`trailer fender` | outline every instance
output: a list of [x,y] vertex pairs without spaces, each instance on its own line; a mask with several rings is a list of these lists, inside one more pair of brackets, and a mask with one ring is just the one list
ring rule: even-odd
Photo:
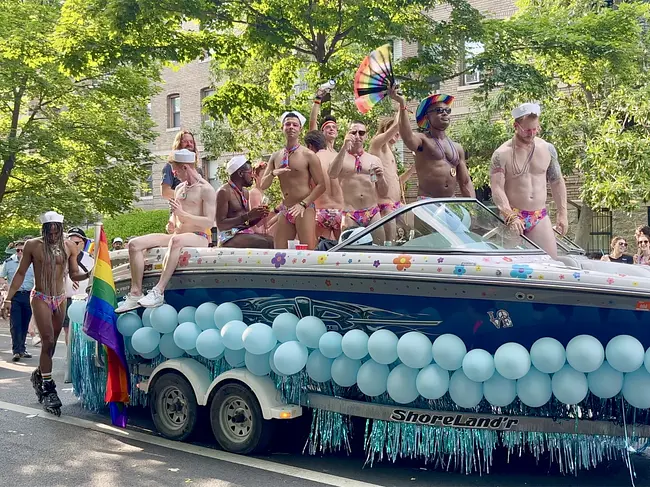
[[196,360],[189,358],[180,358],[176,359],[170,359],[165,361],[155,368],[146,382],[140,382],[139,389],[148,394],[150,385],[154,382],[156,377],[168,370],[174,370],[179,372],[190,384],[196,396],[197,402],[200,406],[206,405],[206,400],[208,396],[207,392],[211,384],[210,374],[207,368]]
[[221,374],[212,381],[200,403],[204,405],[209,401],[213,391],[217,390],[223,382],[237,382],[241,383],[250,389],[256,397],[260,405],[264,420],[277,419],[292,419],[302,415],[302,407],[298,405],[283,403],[281,396],[272,379],[267,376],[260,377],[253,374],[244,368],[239,368],[230,370]]

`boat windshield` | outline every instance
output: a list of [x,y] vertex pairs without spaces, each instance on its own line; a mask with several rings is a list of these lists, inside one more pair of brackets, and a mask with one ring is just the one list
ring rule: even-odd
[[451,251],[491,253],[516,252],[539,253],[544,252],[528,239],[511,231],[492,211],[475,199],[433,199],[416,202],[395,211],[378,222],[366,228],[359,227],[343,230],[339,244],[331,251],[348,250],[359,250],[368,246],[383,247],[402,247],[409,252],[434,253],[438,251]]

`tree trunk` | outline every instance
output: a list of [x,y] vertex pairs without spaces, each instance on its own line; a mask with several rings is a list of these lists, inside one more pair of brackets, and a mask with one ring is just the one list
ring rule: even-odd
[[8,180],[15,163],[16,155],[16,147],[15,147],[18,131],[18,127],[20,115],[22,97],[24,92],[25,87],[23,86],[14,90],[14,101],[11,124],[6,143],[9,152],[3,159],[2,171],[0,173],[0,204],[1,206],[6,190]]
[[593,211],[587,204],[583,204],[580,208],[575,239],[576,243],[581,247],[587,251],[590,246],[591,235],[592,227]]

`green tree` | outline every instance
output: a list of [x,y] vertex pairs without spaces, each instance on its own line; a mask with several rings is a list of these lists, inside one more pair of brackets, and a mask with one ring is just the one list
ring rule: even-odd
[[[648,40],[647,21],[650,14],[650,6],[644,2],[623,2],[615,10],[597,2],[584,2],[565,0],[532,0],[521,2],[519,12],[509,20],[492,20],[484,22],[485,52],[476,58],[476,62],[486,74],[486,80],[477,97],[478,106],[487,113],[488,119],[510,121],[509,110],[523,101],[537,100],[543,105],[542,122],[545,138],[556,145],[565,174],[580,173],[583,182],[581,198],[583,204],[577,234],[578,242],[585,245],[589,234],[592,209],[636,209],[642,201],[650,201],[650,78],[647,68]],[[482,124],[487,132],[473,133],[474,137],[490,136],[491,124]],[[469,133],[474,121],[467,121],[459,131]],[[488,163],[487,157],[471,162],[484,168]],[[485,169],[476,168],[472,171],[484,173]]]
[[68,222],[81,221],[98,213],[115,214],[130,206],[139,182],[146,176],[143,166],[151,157],[145,143],[153,139],[152,124],[146,110],[147,102],[155,91],[153,83],[159,71],[154,67],[121,65],[116,63],[109,67],[93,62],[71,62],[63,47],[68,39],[62,32],[62,2],[34,0],[0,0],[0,23],[3,27],[0,48],[0,212],[3,225],[22,220],[32,220],[41,212],[52,209],[62,212]]

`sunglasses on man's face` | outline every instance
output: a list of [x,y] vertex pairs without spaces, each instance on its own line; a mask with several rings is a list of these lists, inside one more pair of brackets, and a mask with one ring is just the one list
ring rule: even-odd
[[355,131],[350,131],[349,134],[356,136],[357,134],[361,137],[365,136],[367,132],[368,131],[362,130],[359,130]]
[[450,108],[435,107],[428,111],[427,110],[427,114],[432,113],[443,114],[448,114],[448,115],[452,113],[452,109]]
[[23,250],[21,247],[20,249],[16,249],[16,253],[22,253],[23,251]]

